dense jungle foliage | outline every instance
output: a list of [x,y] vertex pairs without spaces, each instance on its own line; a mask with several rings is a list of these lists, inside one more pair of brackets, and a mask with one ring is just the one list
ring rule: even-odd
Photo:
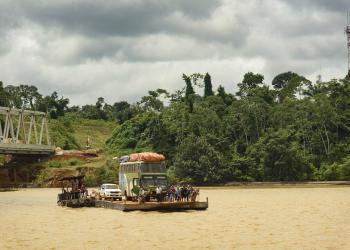
[[[192,181],[198,183],[217,183],[233,181],[294,181],[317,180],[350,180],[350,83],[349,79],[332,80],[328,82],[312,82],[294,72],[287,72],[277,75],[270,84],[264,83],[264,75],[247,72],[238,86],[238,93],[229,93],[221,86],[213,90],[211,77],[208,73],[202,74],[183,75],[184,88],[172,93],[162,89],[152,90],[137,103],[131,104],[125,101],[117,102],[112,105],[106,103],[101,96],[94,105],[75,106],[69,107],[69,100],[63,97],[59,98],[56,92],[49,96],[41,96],[36,87],[24,85],[0,87],[1,105],[11,105],[16,107],[47,111],[52,119],[62,117],[79,117],[87,119],[101,119],[119,124],[106,143],[107,152],[119,156],[133,152],[155,151],[166,155],[169,174],[173,179]],[[66,148],[75,147],[74,142],[67,138]],[[69,126],[64,133],[70,135]]]

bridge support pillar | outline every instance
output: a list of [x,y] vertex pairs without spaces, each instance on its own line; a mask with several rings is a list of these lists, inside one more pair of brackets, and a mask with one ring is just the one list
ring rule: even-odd
[[[0,172],[0,186],[4,185],[12,187],[20,185],[22,186],[26,186],[32,182],[34,177],[40,170],[40,166],[32,165],[40,161],[46,160],[49,158],[44,156],[25,155],[27,156],[21,155],[12,155],[12,157],[9,157],[9,161],[4,163],[3,169],[7,169],[7,177],[2,177],[2,175]],[[3,178],[7,179],[9,183],[5,183]]]

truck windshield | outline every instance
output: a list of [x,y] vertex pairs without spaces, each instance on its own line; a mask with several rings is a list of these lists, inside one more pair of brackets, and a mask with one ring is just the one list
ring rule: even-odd
[[110,185],[106,185],[105,188],[108,189],[116,189],[119,187],[115,184],[108,184]]

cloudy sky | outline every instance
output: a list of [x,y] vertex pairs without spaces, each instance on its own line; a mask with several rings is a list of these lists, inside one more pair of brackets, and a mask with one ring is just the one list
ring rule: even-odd
[[346,11],[350,6],[349,0],[244,0],[108,0],[104,1],[88,0],[24,1],[0,0],[0,56],[1,80],[6,84],[32,84],[38,86],[40,92],[48,94],[56,90],[61,95],[71,98],[71,104],[95,103],[99,96],[105,97],[106,101],[110,103],[123,100],[134,102],[152,89],[163,88],[173,91],[183,86],[182,73],[209,72],[212,76],[214,88],[221,84],[229,91],[233,92],[245,72],[251,71],[265,75],[266,84],[270,82],[274,75],[290,70],[303,74],[313,81],[320,72],[324,80],[344,77],[346,73],[346,41],[344,33],[346,22]]

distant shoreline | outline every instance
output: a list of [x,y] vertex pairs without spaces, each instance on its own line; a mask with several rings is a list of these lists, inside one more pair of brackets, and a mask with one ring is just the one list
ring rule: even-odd
[[[205,183],[201,184],[194,184],[193,186],[203,189],[228,188],[305,188],[310,187],[308,188],[319,187],[339,187],[350,186],[350,181],[309,181],[305,182],[234,182],[209,184]],[[59,188],[57,187],[35,187],[30,185],[26,187],[20,187],[16,188],[16,187],[0,188],[0,192],[15,191],[22,189],[39,188],[44,188],[42,189],[51,188]],[[97,187],[87,187],[90,188],[99,188]]]
[[332,187],[350,186],[350,181],[307,181],[305,182],[231,182],[220,184],[206,184],[202,185],[198,184],[195,186],[202,188],[226,188],[224,187],[231,188],[277,188],[284,187],[284,188],[291,187],[289,188],[298,187],[302,187],[300,188],[309,187],[327,187],[334,186]]
[[0,188],[0,192],[7,192],[12,191],[16,191],[19,189],[17,188]]

